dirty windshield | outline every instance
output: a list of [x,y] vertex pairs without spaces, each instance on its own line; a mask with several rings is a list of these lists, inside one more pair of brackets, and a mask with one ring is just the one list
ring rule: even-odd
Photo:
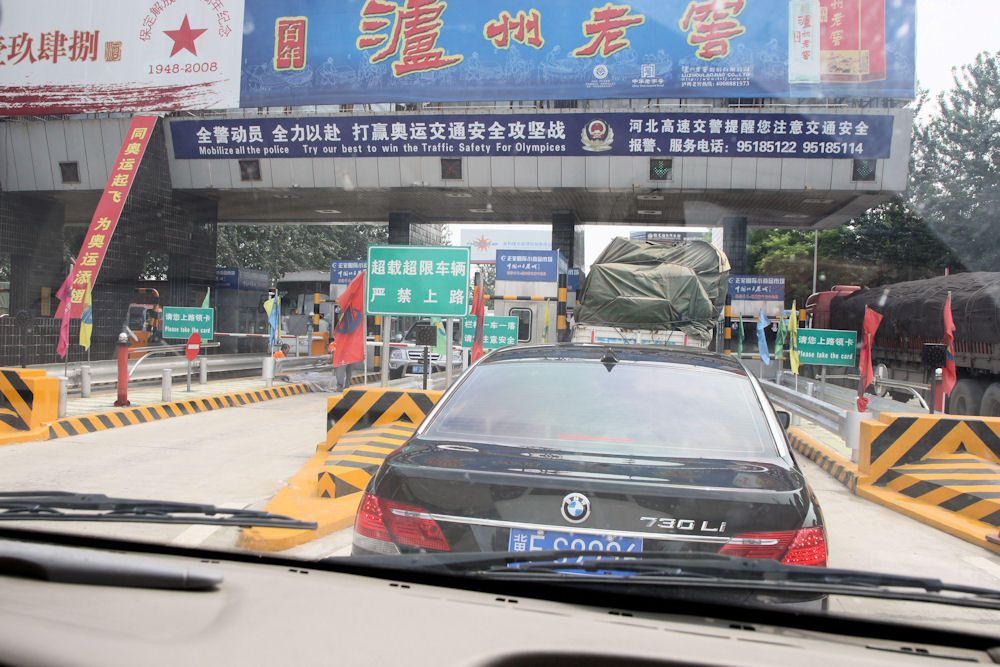
[[[66,535],[320,563],[332,558],[415,568],[443,554],[492,554],[509,580],[527,575],[503,560],[572,549],[577,570],[554,567],[560,580],[623,578],[638,559],[701,558],[722,581],[742,576],[739,563],[916,576],[924,598],[937,595],[933,581],[1000,590],[1000,236],[996,232],[1000,183],[1000,5],[988,0],[895,0],[668,0],[652,2],[377,0],[0,0],[0,528],[5,534]],[[989,594],[948,605],[888,599],[893,591],[875,584],[857,598],[857,578],[786,598],[777,584],[753,604],[811,604],[816,612],[1000,635],[1000,613]],[[471,559],[463,577],[498,575]],[[617,557],[613,571],[592,564]]]

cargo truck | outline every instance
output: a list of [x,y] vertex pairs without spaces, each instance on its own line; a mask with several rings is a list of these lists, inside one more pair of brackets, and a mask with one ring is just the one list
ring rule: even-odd
[[611,241],[592,266],[580,288],[572,333],[572,342],[686,345],[709,348],[724,310],[730,266],[726,255],[711,243],[694,241],[668,246],[619,238]]
[[[905,282],[863,289],[858,286],[836,286],[831,290],[811,295],[806,304],[809,327],[859,331],[858,341],[862,340],[862,323],[866,304],[882,314],[883,319],[873,341],[872,362],[876,378],[921,384],[927,388],[922,393],[929,402],[931,371],[923,360],[924,343],[942,343],[945,300],[950,292],[955,333],[954,352],[957,380],[946,406],[947,413],[1000,417],[1000,272],[972,272]],[[895,400],[909,399],[913,395],[884,384]]]

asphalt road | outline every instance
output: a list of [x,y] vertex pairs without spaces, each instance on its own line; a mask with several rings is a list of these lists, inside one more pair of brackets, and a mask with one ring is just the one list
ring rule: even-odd
[[[103,493],[118,496],[211,503],[219,506],[262,509],[277,490],[310,458],[325,435],[326,394],[310,394],[49,441],[0,446],[0,490],[40,489]],[[808,480],[819,498],[829,533],[829,566],[930,577],[958,583],[1000,589],[1000,556],[858,497],[810,461],[799,459]],[[24,522],[24,526],[104,535],[183,546],[234,549],[238,529],[214,526]],[[833,598],[830,610],[851,615],[873,612],[902,620],[927,621],[928,606],[913,604],[903,607],[870,600]],[[978,610],[934,605],[933,622],[959,626],[970,623],[992,633],[1000,624],[1000,614]],[[282,553],[308,559],[348,553],[351,530],[347,530]]]

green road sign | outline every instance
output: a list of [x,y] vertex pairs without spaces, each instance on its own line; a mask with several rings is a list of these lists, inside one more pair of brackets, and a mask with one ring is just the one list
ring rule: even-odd
[[163,338],[178,339],[188,339],[192,333],[197,332],[203,341],[212,340],[214,331],[214,309],[210,308],[178,307],[165,306],[163,310]]
[[470,247],[424,246],[369,246],[366,285],[366,313],[373,315],[463,317],[468,312]]
[[[518,322],[518,316],[496,316],[486,315],[484,321],[484,332],[483,345],[484,349],[494,349],[517,344]],[[476,318],[472,316],[467,316],[463,319],[462,348],[472,348],[476,329]]]
[[799,363],[804,364],[844,366],[853,366],[855,362],[857,332],[849,331],[814,329],[798,329],[797,347],[799,354]]

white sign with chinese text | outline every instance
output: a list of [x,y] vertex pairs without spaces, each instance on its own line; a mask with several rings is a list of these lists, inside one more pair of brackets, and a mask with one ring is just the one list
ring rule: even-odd
[[9,115],[35,115],[57,113],[234,108],[239,106],[244,0],[37,0],[33,2],[3,2],[0,29],[0,107]]

